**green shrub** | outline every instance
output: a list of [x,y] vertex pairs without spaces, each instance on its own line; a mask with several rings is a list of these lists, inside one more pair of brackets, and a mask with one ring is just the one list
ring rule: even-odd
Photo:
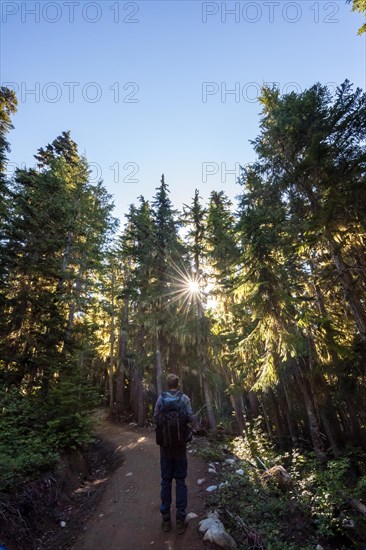
[[222,448],[219,443],[211,442],[204,440],[204,444],[196,447],[197,452],[197,456],[202,460],[206,462],[220,461],[225,458]]
[[[313,453],[305,453],[298,450],[280,455],[262,432],[260,422],[246,427],[246,437],[235,438],[228,445],[232,452],[243,460],[242,464],[238,463],[234,467],[244,469],[244,475],[240,476],[227,467],[223,469],[222,480],[229,483],[209,496],[209,506],[217,509],[226,527],[239,543],[239,548],[245,550],[249,547],[271,550],[308,550],[320,543],[328,548],[340,550],[353,547],[357,540],[361,540],[366,529],[363,519],[349,508],[349,498],[356,498],[362,500],[366,498],[365,452],[359,449],[347,448],[339,458],[328,461],[326,465],[320,465]],[[275,482],[265,484],[260,480],[264,469],[254,467],[257,456],[269,467],[280,463],[290,473],[293,483],[293,487],[285,492],[280,491]],[[209,449],[200,451],[201,456],[211,458],[213,452]],[[349,530],[351,519],[356,527]]]
[[6,391],[0,388],[0,491],[9,491],[38,475],[45,470],[51,468],[57,460],[61,451],[68,448],[75,448],[91,441],[93,424],[89,414],[90,409],[95,403],[95,398],[86,385],[75,384],[75,379],[66,381],[53,387],[45,399],[41,394],[25,395],[17,390]]

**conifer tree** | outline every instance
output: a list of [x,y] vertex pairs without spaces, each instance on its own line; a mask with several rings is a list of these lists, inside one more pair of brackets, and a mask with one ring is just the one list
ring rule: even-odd
[[209,362],[209,321],[205,314],[202,301],[203,297],[203,290],[206,284],[207,279],[204,273],[205,267],[205,257],[204,252],[205,248],[206,212],[200,202],[199,192],[196,188],[191,207],[186,206],[184,213],[185,224],[189,230],[187,236],[190,247],[193,267],[192,280],[197,282],[200,293],[195,301],[197,312],[198,329],[196,333],[197,335],[197,351],[200,362],[201,384],[204,398],[207,410],[207,414],[210,428],[213,433],[216,431],[216,421],[213,404],[212,391],[213,369]]
[[5,322],[1,342],[3,349],[2,359],[5,369],[11,372],[17,383],[27,383],[29,392],[39,384],[46,394],[54,372],[59,373],[67,368],[78,340],[74,316],[85,314],[108,234],[114,227],[110,215],[111,209],[110,198],[100,182],[94,186],[88,184],[89,171],[85,159],[78,157],[76,145],[66,132],[44,149],[40,149],[37,156],[40,171],[30,169],[16,171],[12,207],[5,229],[7,266],[6,287],[7,300],[4,309]]
[[11,116],[17,111],[17,99],[14,92],[6,87],[0,87],[0,230],[2,229],[2,225],[6,214],[6,200],[8,196],[8,184],[6,172],[6,167],[7,153],[9,152],[10,148],[6,135],[13,127],[11,120]]
[[[365,266],[358,235],[365,232],[364,211],[359,205],[364,199],[364,170],[366,123],[366,95],[359,89],[353,90],[349,82],[345,81],[337,90],[333,101],[327,88],[318,84],[300,94],[293,93],[280,97],[277,90],[264,88],[262,97],[263,111],[260,136],[253,143],[260,160],[261,172],[274,180],[281,193],[286,194],[289,200],[289,210],[294,217],[303,214],[304,235],[308,241],[317,239],[323,242],[332,258],[332,262],[349,307],[352,311],[359,336],[364,341],[366,337],[366,313],[364,304],[360,296],[365,290],[362,283]],[[352,240],[352,248],[345,243]]]
[[164,357],[168,360],[169,342],[172,337],[172,322],[176,308],[176,304],[171,298],[171,291],[183,265],[185,252],[178,233],[179,222],[177,218],[178,212],[174,210],[169,195],[169,188],[162,174],[160,185],[156,190],[156,194],[153,200],[154,236],[154,256],[152,264],[153,274],[153,279],[151,287],[153,301],[155,332],[157,385],[158,395],[162,390],[162,375],[164,368]]

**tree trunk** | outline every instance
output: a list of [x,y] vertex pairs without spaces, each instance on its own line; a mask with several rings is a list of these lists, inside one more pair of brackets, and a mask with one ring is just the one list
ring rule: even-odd
[[266,409],[264,402],[264,397],[263,397],[259,400],[261,405],[263,415],[265,422],[266,427],[268,436],[272,441],[273,439],[273,434],[271,426],[270,421],[269,415]]
[[230,401],[235,414],[235,417],[239,433],[242,435],[244,430],[244,420],[243,411],[241,411],[240,403],[236,396],[234,394],[230,393]]
[[114,273],[112,269],[112,276],[111,299],[111,316],[110,339],[110,353],[109,376],[109,406],[112,412],[114,404],[113,379],[114,354],[115,332],[115,319],[114,296],[114,282],[115,284]]
[[343,436],[338,415],[333,403],[331,390],[323,374],[319,373],[315,380],[315,385],[319,391],[317,392],[318,400],[318,405],[322,422],[331,447],[334,455],[338,457],[339,451],[338,445],[343,446]]
[[339,450],[337,446],[333,431],[327,417],[326,411],[322,408],[321,408],[320,412],[320,416],[323,427],[331,448],[334,456],[337,457],[339,456]]
[[343,431],[345,439],[348,442],[352,440],[352,426],[351,421],[342,405],[338,408],[338,413],[341,420],[341,423],[343,427]]
[[207,413],[210,429],[212,433],[216,433],[216,422],[213,408],[211,390],[207,381],[205,371],[203,369],[202,376],[203,389],[205,401]]
[[163,391],[162,382],[163,367],[162,360],[160,341],[160,335],[159,330],[157,327],[156,334],[156,367],[157,387],[157,391],[158,395],[161,395]]
[[143,426],[144,422],[144,389],[141,377],[141,373],[139,372],[138,378],[137,391],[137,421],[139,426]]
[[121,419],[123,408],[124,381],[125,375],[125,369],[127,366],[127,332],[129,312],[129,302],[127,297],[126,297],[120,321],[120,326],[118,344],[117,370],[116,391],[116,408],[117,416]]
[[[207,367],[207,337],[203,334],[202,340],[201,355],[202,365],[201,369],[202,377],[202,385],[205,402],[207,411],[209,426],[212,433],[216,433],[216,421],[213,408],[211,391],[208,383],[206,375]],[[203,330],[203,324],[205,320],[205,316],[202,304],[198,299],[197,304],[197,309],[198,317],[201,322],[200,324],[202,332]]]
[[275,426],[278,437],[278,442],[282,450],[285,446],[284,422],[282,419],[281,411],[278,402],[277,398],[273,390],[270,388],[268,392],[272,402],[273,416]]
[[[238,429],[240,434],[243,434],[245,418],[244,420],[244,411],[242,408],[242,402],[237,394],[230,393],[229,395],[232,407],[234,411]],[[221,364],[222,372],[228,387],[234,382],[232,373],[229,374],[228,370],[225,366]]]
[[347,403],[347,407],[352,427],[353,441],[357,441],[357,444],[363,448],[365,448],[365,436],[364,431],[361,426],[360,420],[357,409],[354,404]]
[[303,399],[307,416],[310,435],[314,451],[315,451],[317,458],[320,462],[326,462],[326,456],[324,450],[320,432],[317,418],[316,413],[313,402],[306,386],[303,376],[299,367],[295,367],[295,379]]
[[259,401],[258,397],[255,392],[251,391],[248,394],[248,401],[249,399],[251,417],[253,418],[257,417],[260,413],[259,406]]
[[125,378],[123,365],[122,367],[121,365],[120,367],[117,374],[116,381],[116,396],[115,394],[116,411],[117,417],[120,419],[122,416],[123,409],[124,387],[124,378]]
[[293,447],[296,448],[298,445],[297,432],[296,428],[294,424],[294,418],[292,406],[289,396],[287,388],[287,384],[286,381],[283,381],[282,385],[285,397],[287,408],[286,416],[287,422],[289,429],[290,434]]

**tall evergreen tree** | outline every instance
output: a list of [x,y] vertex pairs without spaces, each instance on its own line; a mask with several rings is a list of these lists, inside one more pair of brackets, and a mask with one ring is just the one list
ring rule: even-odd
[[177,279],[184,261],[184,249],[178,233],[179,222],[177,218],[178,212],[174,210],[169,195],[169,188],[165,181],[164,175],[162,175],[160,185],[156,190],[156,194],[153,200],[154,236],[154,247],[155,255],[152,265],[153,271],[152,294],[153,292],[156,344],[156,365],[158,394],[162,393],[162,378],[164,357],[168,359],[168,349],[172,334],[169,327],[176,308],[176,303],[171,299],[174,283]]
[[[365,175],[366,95],[359,89],[353,91],[349,82],[345,81],[337,90],[333,102],[327,88],[318,84],[300,94],[293,93],[280,97],[277,90],[265,88],[262,95],[263,115],[261,122],[261,135],[253,142],[261,163],[261,172],[267,175],[288,198],[292,215],[297,216],[300,208],[307,222],[306,239],[321,239],[328,250],[348,304],[353,313],[356,326],[361,339],[366,339],[366,311],[361,296],[363,275],[365,270],[362,248],[356,245],[360,232],[365,233],[364,212],[358,205],[365,199],[364,190]],[[346,245],[346,239],[353,241],[353,251],[359,250],[354,256],[350,247]]]
[[100,182],[94,186],[88,183],[89,170],[85,159],[78,157],[76,145],[66,133],[47,147],[47,156],[41,148],[37,157],[40,163],[40,170],[17,170],[15,180],[12,207],[5,229],[7,266],[6,273],[7,302],[4,308],[4,322],[1,343],[3,347],[2,360],[5,369],[20,383],[27,383],[29,392],[40,384],[47,393],[51,377],[67,364],[77,343],[75,315],[85,313],[109,232],[114,228],[110,215],[111,209],[110,198]]
[[2,225],[6,214],[6,201],[8,194],[8,184],[6,172],[6,164],[7,156],[6,156],[10,149],[6,135],[13,127],[11,120],[11,116],[17,111],[17,99],[13,91],[5,87],[0,87],[0,230],[2,229]]
[[209,360],[209,321],[205,314],[202,300],[204,295],[203,291],[207,281],[207,277],[204,273],[205,269],[205,257],[204,252],[205,248],[206,212],[200,202],[199,191],[195,189],[195,193],[191,207],[186,207],[184,213],[185,223],[188,229],[187,237],[189,241],[191,254],[193,261],[193,280],[198,286],[198,296],[194,296],[197,310],[198,324],[196,333],[197,337],[196,345],[200,363],[201,382],[202,390],[207,410],[207,414],[210,427],[213,433],[216,431],[216,421],[214,411],[212,395],[212,370]]

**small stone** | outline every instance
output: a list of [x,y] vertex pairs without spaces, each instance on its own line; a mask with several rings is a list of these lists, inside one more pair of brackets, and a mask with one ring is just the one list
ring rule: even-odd
[[215,468],[210,468],[209,467],[208,472],[213,474],[217,474],[217,472]]
[[127,473],[125,475],[127,478],[127,476],[131,476],[134,474],[131,472]]
[[227,459],[225,461],[226,464],[233,465],[235,464],[235,459],[231,458]]
[[61,528],[65,528],[66,526],[66,522],[65,521],[61,521],[60,524]]
[[244,470],[242,469],[237,469],[235,473],[239,475],[244,475]]
[[189,521],[198,517],[197,513],[191,512],[187,514],[186,519],[188,521]]
[[217,486],[216,485],[212,485],[208,487],[207,487],[206,491],[208,492],[212,492],[216,490],[217,488]]
[[197,480],[197,484],[201,485],[202,484],[206,481],[205,478],[201,478]]
[[212,462],[208,464],[209,468],[215,468],[215,463]]
[[348,518],[344,518],[342,521],[342,526],[348,528],[355,528],[355,523],[352,519]]
[[218,487],[221,488],[227,486],[229,484],[228,481],[224,481],[226,482],[221,482]]
[[324,550],[323,546],[322,546],[318,544],[316,547],[316,550]]

